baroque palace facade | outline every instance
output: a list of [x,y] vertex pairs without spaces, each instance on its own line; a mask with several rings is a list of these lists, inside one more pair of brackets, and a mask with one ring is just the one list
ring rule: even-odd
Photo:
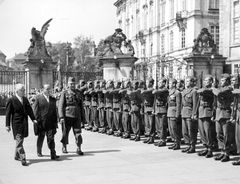
[[184,79],[188,74],[188,67],[183,58],[191,53],[194,44],[193,40],[198,36],[202,28],[208,28],[209,32],[212,34],[216,44],[219,45],[219,0],[117,0],[114,4],[117,8],[117,27],[121,28],[128,38],[132,40],[132,43],[135,49],[135,55],[140,59],[135,63],[134,72],[134,78],[145,80],[149,77],[152,77],[156,81],[159,77],[164,76],[169,78],[173,77],[177,79]]

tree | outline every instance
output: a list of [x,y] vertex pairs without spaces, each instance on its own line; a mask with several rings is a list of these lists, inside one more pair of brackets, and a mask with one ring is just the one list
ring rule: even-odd
[[76,59],[75,60],[74,65],[74,69],[78,71],[95,71],[94,55],[95,53],[95,43],[92,39],[91,37],[88,37],[81,35],[74,39],[74,55]]
[[52,44],[48,47],[48,51],[54,62],[58,63],[59,59],[60,60],[61,68],[63,71],[70,70],[73,68],[73,64],[75,59],[74,55],[74,51],[71,46],[71,43],[65,43],[57,42],[59,43]]

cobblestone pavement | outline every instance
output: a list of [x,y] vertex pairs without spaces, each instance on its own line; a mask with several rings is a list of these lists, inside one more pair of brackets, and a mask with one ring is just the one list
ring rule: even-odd
[[[76,148],[72,131],[70,135],[70,143],[68,147],[69,154],[62,154],[60,140],[61,134],[59,128],[56,137],[56,151],[62,158],[58,161],[51,161],[45,139],[43,150],[44,157],[38,158],[36,154],[36,138],[34,135],[31,120],[29,123],[30,136],[24,141],[24,145],[28,161],[30,163],[28,167],[21,166],[20,162],[13,160],[15,143],[13,139],[12,134],[5,131],[5,120],[3,115],[0,118],[0,154],[0,184],[41,184],[45,183],[60,184],[124,184],[156,184],[160,183],[167,184],[184,184],[188,183],[193,184],[214,184],[212,183],[224,184],[228,183],[235,184],[239,184],[240,180],[240,167],[236,166],[232,166],[231,162],[225,163],[218,162],[212,159],[208,159],[200,157],[195,154],[190,155],[176,151],[168,150],[167,147],[159,148],[152,145],[146,145],[141,142],[134,142],[111,136],[89,132],[83,130],[83,134],[84,142],[83,146],[84,156],[78,156],[75,154]],[[237,159],[234,156],[232,160]]]

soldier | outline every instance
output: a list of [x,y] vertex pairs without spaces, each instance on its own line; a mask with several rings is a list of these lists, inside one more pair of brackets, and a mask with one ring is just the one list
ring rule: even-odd
[[177,86],[176,84],[177,89],[181,92],[185,89],[185,84],[184,80],[180,79],[177,80]]
[[130,124],[130,108],[131,110],[130,104],[130,100],[128,94],[127,96],[127,91],[130,90],[131,86],[131,82],[128,80],[126,81],[125,82],[123,86],[122,84],[122,89],[118,92],[120,93],[122,97],[121,102],[122,100],[122,122],[123,130],[123,134],[122,138],[126,139],[130,138],[130,129],[131,131]]
[[114,89],[114,84],[112,80],[111,80],[107,82],[106,90],[103,91],[105,100],[105,107],[106,115],[106,119],[108,126],[109,130],[108,128],[107,133],[109,135],[113,135],[114,131],[113,117],[112,106],[113,100],[113,96],[110,92]]
[[92,125],[91,116],[91,96],[90,91],[94,90],[93,89],[93,85],[92,81],[88,81],[87,86],[87,90],[84,91],[84,108],[85,116],[86,124],[85,129],[88,130],[92,130],[92,126],[94,125]]
[[182,150],[182,152],[193,153],[195,153],[195,146],[197,141],[197,137],[198,125],[196,121],[195,121],[197,117],[196,115],[196,111],[197,101],[198,100],[196,88],[194,86],[195,81],[194,77],[187,77],[186,80],[186,89],[183,90],[182,95],[182,108],[181,112],[182,120],[182,132],[185,142],[185,143],[189,145],[188,147]]
[[154,106],[155,122],[155,126],[156,132],[158,136],[160,139],[161,140],[153,145],[160,147],[165,146],[166,146],[167,130],[167,98],[169,93],[167,87],[166,89],[166,85],[167,81],[166,78],[161,78],[159,81],[158,85],[158,89],[154,90],[153,89],[154,99]]
[[122,112],[121,105],[121,94],[119,92],[121,88],[121,84],[123,84],[119,81],[116,81],[115,84],[115,88],[116,89],[112,90],[111,94],[113,95],[113,122],[116,129],[116,132],[113,134],[118,137],[122,136],[123,128],[122,129],[121,118],[121,110]]
[[206,148],[197,154],[200,156],[206,156],[206,158],[209,158],[213,156],[212,152],[213,148],[213,144],[212,129],[214,129],[215,128],[213,123],[211,119],[213,116],[214,112],[213,105],[214,99],[214,95],[212,91],[213,78],[211,75],[207,75],[204,80],[204,87],[198,90],[197,92],[199,95],[199,102],[197,107],[198,113],[198,123],[199,131],[202,142],[205,147]]
[[222,150],[221,154],[216,157],[215,156],[215,160],[221,160],[222,162],[226,162],[230,160],[229,156],[230,152],[231,143],[232,143],[230,132],[231,122],[230,123],[231,114],[232,108],[231,110],[231,105],[234,99],[232,92],[232,88],[230,85],[230,75],[228,74],[222,74],[221,80],[220,82],[221,88],[218,90],[213,88],[213,92],[216,97],[217,102],[216,103],[217,107],[216,108],[216,115],[215,119],[216,123],[216,129],[219,148]]
[[93,125],[92,131],[95,132],[97,132],[99,128],[98,110],[97,107],[98,109],[98,96],[97,91],[100,87],[99,80],[96,80],[94,85],[94,89],[92,89],[89,93],[91,96],[91,121]]
[[180,149],[181,137],[181,121],[178,120],[180,120],[181,108],[181,94],[176,88],[177,80],[173,79],[170,79],[169,82],[169,86],[168,105],[168,112],[167,110],[168,123],[169,131],[172,136],[174,140],[174,144],[169,147],[169,149],[177,150]]
[[81,124],[82,129],[86,123],[84,108],[84,90],[85,92],[87,88],[86,83],[84,80],[80,80],[78,85],[77,86],[77,90],[79,91],[80,95],[81,108],[80,108]]
[[132,90],[128,90],[127,94],[128,94],[130,99],[131,105],[130,116],[131,114],[131,127],[133,131],[134,135],[134,137],[130,138],[130,140],[139,141],[140,141],[140,133],[141,117],[140,113],[141,107],[141,103],[140,90],[138,89],[139,85],[139,82],[137,81],[133,81],[132,84],[133,89]]
[[104,110],[105,106],[104,97],[103,90],[105,90],[105,86],[106,84],[105,80],[101,80],[103,81],[100,81],[100,88],[101,89],[97,90],[98,98],[98,112],[99,122],[100,130],[99,128],[99,133],[106,133],[106,125],[105,112],[105,108]]
[[[232,117],[230,121],[234,124],[235,124],[235,139],[237,148],[237,152],[239,155],[240,151],[240,89],[238,88],[239,89],[235,89],[233,90],[234,98],[234,105],[233,110]],[[240,159],[238,159],[238,160],[232,163],[234,165],[240,165]]]
[[63,153],[68,153],[66,145],[68,144],[68,138],[69,132],[73,127],[73,130],[77,146],[77,151],[75,152],[79,155],[83,155],[83,153],[81,149],[82,139],[81,132],[80,111],[81,102],[80,101],[80,97],[78,92],[75,88],[75,78],[71,77],[69,77],[68,82],[68,87],[66,90],[62,91],[59,102],[59,110],[58,108],[59,114],[60,122],[62,125],[62,133],[63,133],[61,141],[63,146],[62,149]]
[[145,140],[144,143],[146,143],[150,144],[154,142],[155,131],[154,116],[153,112],[154,96],[152,93],[154,89],[153,87],[154,83],[154,81],[151,77],[148,81],[147,85],[147,89],[145,90],[141,90],[141,94],[143,99],[144,119],[145,131],[145,135],[149,138]]

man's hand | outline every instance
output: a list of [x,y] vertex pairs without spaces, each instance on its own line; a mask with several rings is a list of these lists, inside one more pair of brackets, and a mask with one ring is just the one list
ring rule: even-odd
[[33,120],[33,123],[36,124],[37,124],[37,120]]
[[62,118],[61,120],[60,118],[60,124],[64,124],[65,122],[66,121]]
[[11,131],[11,127],[9,126],[6,127],[7,132],[10,132]]

